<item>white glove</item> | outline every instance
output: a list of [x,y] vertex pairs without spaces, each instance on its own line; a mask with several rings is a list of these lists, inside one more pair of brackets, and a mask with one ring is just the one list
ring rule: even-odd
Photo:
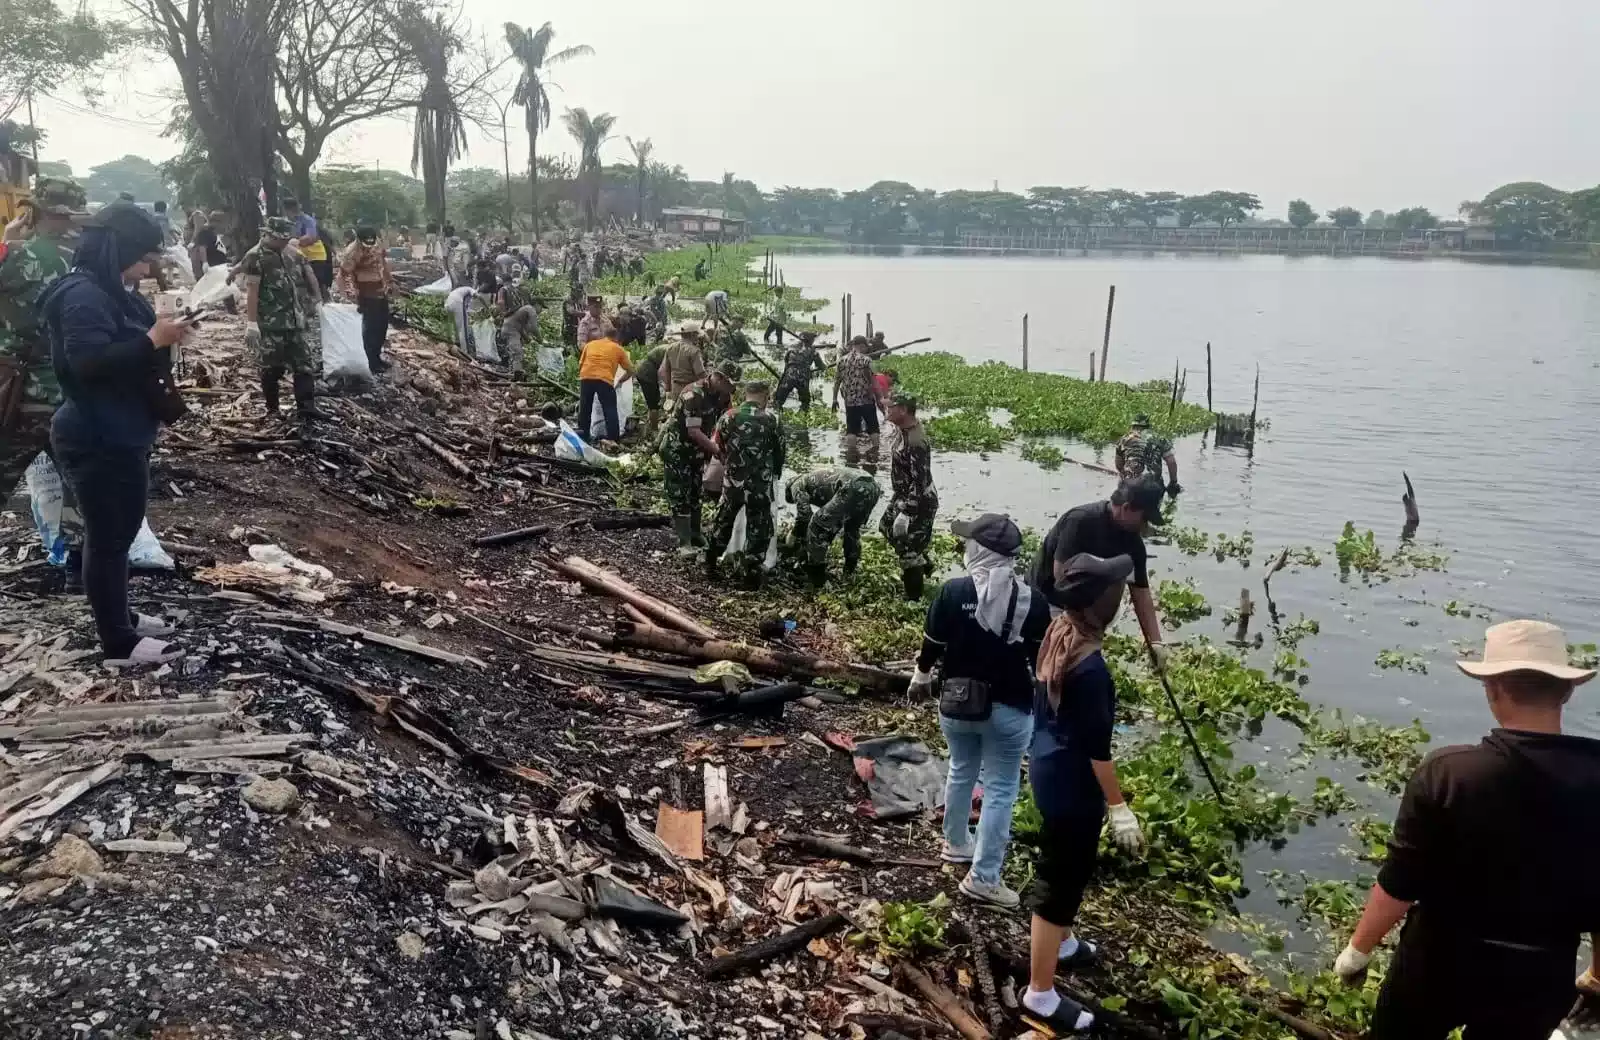
[[1346,985],[1357,986],[1365,974],[1372,955],[1357,950],[1353,945],[1348,945],[1339,955],[1334,966],[1334,971]]
[[1165,674],[1168,670],[1171,653],[1170,647],[1163,643],[1158,642],[1150,644],[1150,649],[1158,672]]
[[247,347],[253,350],[259,350],[261,347],[261,331],[258,322],[249,322],[246,327],[246,331],[245,340]]
[[920,697],[931,693],[934,679],[932,673],[916,668],[909,686],[908,692],[911,697]]
[[895,537],[903,537],[909,532],[909,516],[903,512],[900,512],[894,521],[892,529]]
[[1109,816],[1112,827],[1114,841],[1121,850],[1130,854],[1136,853],[1144,846],[1144,839],[1139,821],[1126,802],[1109,805]]

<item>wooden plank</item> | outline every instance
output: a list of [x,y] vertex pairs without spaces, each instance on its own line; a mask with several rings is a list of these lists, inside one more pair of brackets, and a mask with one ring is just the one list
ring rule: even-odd
[[344,636],[358,638],[369,642],[421,656],[433,660],[454,665],[471,664],[481,669],[487,669],[487,664],[479,659],[466,655],[458,654],[405,638],[393,636],[356,626],[347,625],[326,619],[319,619],[318,624],[323,630]]
[[683,859],[697,862],[704,859],[703,831],[704,827],[704,814],[698,810],[680,810],[663,800],[658,806],[655,834],[674,854]]
[[165,746],[146,745],[130,749],[130,753],[142,755],[158,762],[169,762],[180,757],[187,760],[270,757],[283,755],[294,745],[312,740],[312,736],[301,734],[258,736],[235,740],[187,741]]
[[732,808],[728,790],[726,767],[716,766],[706,762],[703,771],[703,779],[705,814],[705,830],[709,832],[718,827],[729,828],[732,820]]
[[180,854],[186,853],[189,847],[187,842],[137,839],[119,839],[104,843],[103,847],[106,851],[126,853]]

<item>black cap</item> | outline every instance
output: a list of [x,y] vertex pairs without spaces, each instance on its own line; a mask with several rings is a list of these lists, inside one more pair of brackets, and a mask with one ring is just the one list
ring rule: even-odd
[[983,547],[1004,555],[1013,556],[1019,552],[1022,542],[1021,530],[1006,514],[986,513],[972,520],[958,520],[951,523],[951,531],[959,537],[970,539]]
[[1112,498],[1113,504],[1122,504],[1142,511],[1145,522],[1153,526],[1163,526],[1166,522],[1161,510],[1164,489],[1159,480],[1146,476],[1124,479],[1113,494]]
[[1110,585],[1126,581],[1134,569],[1132,558],[1126,555],[1104,558],[1088,553],[1078,553],[1068,560],[1065,581],[1057,585],[1057,601],[1068,609],[1081,609],[1098,601]]

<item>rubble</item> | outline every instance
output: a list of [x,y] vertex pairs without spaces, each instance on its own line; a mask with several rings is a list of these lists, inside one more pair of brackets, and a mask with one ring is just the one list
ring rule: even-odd
[[245,787],[240,796],[248,806],[262,812],[278,814],[286,813],[295,808],[300,802],[300,792],[289,780],[258,778]]

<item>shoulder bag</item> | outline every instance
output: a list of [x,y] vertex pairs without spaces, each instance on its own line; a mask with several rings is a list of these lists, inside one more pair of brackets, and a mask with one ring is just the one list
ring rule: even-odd
[[[939,708],[940,714],[954,720],[979,722],[988,720],[992,713],[992,698],[991,683],[968,677],[950,677],[943,680],[940,685]],[[1012,626],[1018,595],[1018,585],[1013,581],[1007,612],[1001,635],[1002,646],[1007,643]]]

